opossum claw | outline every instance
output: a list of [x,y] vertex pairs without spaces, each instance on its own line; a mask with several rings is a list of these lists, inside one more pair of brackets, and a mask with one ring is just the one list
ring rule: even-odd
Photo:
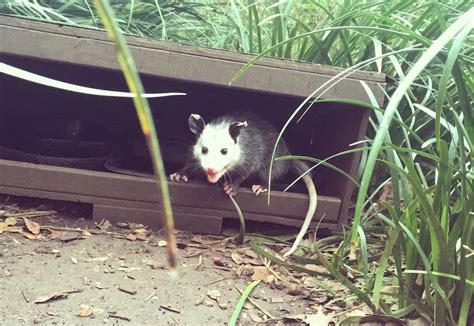
[[186,183],[189,181],[188,177],[186,175],[182,175],[178,173],[174,173],[170,175],[170,179],[171,181],[180,182],[182,181]]
[[232,183],[225,182],[224,185],[224,190],[227,195],[231,196],[235,196],[237,194],[236,190],[234,190]]
[[257,196],[261,193],[267,192],[267,189],[260,185],[253,185],[252,188],[252,192]]

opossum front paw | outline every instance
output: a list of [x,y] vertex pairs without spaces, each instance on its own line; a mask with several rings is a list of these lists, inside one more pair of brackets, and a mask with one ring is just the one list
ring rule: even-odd
[[224,190],[227,195],[231,196],[235,196],[237,193],[238,188],[236,189],[235,189],[233,184],[231,183],[225,182],[224,185]]
[[264,186],[258,185],[253,185],[252,188],[252,192],[257,196],[261,193],[267,192],[267,188],[262,187]]
[[170,175],[170,180],[176,182],[180,182],[182,181],[186,183],[189,181],[188,177],[185,175],[179,174],[178,172]]

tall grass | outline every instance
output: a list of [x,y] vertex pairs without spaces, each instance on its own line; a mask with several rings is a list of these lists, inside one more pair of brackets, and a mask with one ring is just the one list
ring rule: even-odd
[[148,147],[152,161],[153,170],[158,184],[161,191],[162,204],[164,213],[163,219],[167,237],[167,248],[169,264],[172,268],[176,268],[176,241],[174,233],[174,223],[170,197],[167,182],[167,177],[165,173],[164,165],[158,140],[150,108],[147,99],[143,96],[144,92],[143,86],[139,77],[132,55],[118,26],[115,20],[114,13],[107,0],[94,0],[102,21],[110,38],[116,43],[118,49],[117,53],[117,57],[126,81],[131,93],[135,95],[133,99],[140,125]]
[[[168,1],[142,1],[116,4],[121,28],[128,33],[257,54],[254,60],[237,74],[235,79],[263,55],[338,66],[348,69],[325,87],[330,87],[352,72],[359,69],[379,71],[388,75],[393,82],[386,91],[386,109],[378,108],[376,101],[372,100],[373,113],[365,147],[346,151],[361,150],[365,156],[352,231],[341,243],[333,259],[328,260],[321,256],[317,245],[315,251],[334,276],[339,278],[377,313],[399,316],[421,315],[435,324],[466,324],[473,315],[474,257],[468,253],[474,248],[474,167],[473,146],[474,140],[473,83],[472,2],[465,0],[378,1],[374,0],[305,1],[235,0],[224,2],[206,0],[198,4],[185,1],[179,11]],[[88,1],[54,1],[70,7],[55,8],[55,13],[50,12],[54,4],[40,0],[33,2],[45,9],[26,7],[23,2],[15,8],[8,0],[0,8],[1,13],[7,10],[18,15],[54,20],[71,20],[73,24],[84,23],[98,27],[95,11]],[[368,264],[369,249],[367,241],[369,232],[378,232],[386,240],[381,259],[375,264]],[[338,271],[353,267],[347,257],[356,255],[363,281],[358,289]],[[393,185],[393,200],[372,206],[367,199],[376,197],[377,193],[387,181]],[[147,4],[150,14],[141,16],[141,4]],[[80,14],[67,14],[67,10],[80,6]],[[386,291],[386,286],[396,285],[396,293]],[[326,89],[319,89],[313,96],[320,96]],[[300,118],[305,114],[301,111],[293,117]],[[369,98],[374,98],[367,86]],[[394,299],[396,308],[389,305]]]

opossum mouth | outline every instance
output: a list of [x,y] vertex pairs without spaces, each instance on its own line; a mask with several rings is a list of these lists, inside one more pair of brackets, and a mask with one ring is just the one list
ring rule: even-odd
[[227,170],[224,168],[221,172],[215,173],[206,173],[208,181],[211,183],[217,183],[220,178],[225,174]]

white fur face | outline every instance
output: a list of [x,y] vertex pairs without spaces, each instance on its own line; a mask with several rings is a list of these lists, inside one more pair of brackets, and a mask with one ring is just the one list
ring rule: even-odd
[[225,124],[209,124],[205,126],[193,149],[194,156],[197,158],[207,176],[209,182],[215,183],[228,171],[232,169],[235,164],[239,161],[241,153],[238,145],[230,135],[229,130],[229,123]]

